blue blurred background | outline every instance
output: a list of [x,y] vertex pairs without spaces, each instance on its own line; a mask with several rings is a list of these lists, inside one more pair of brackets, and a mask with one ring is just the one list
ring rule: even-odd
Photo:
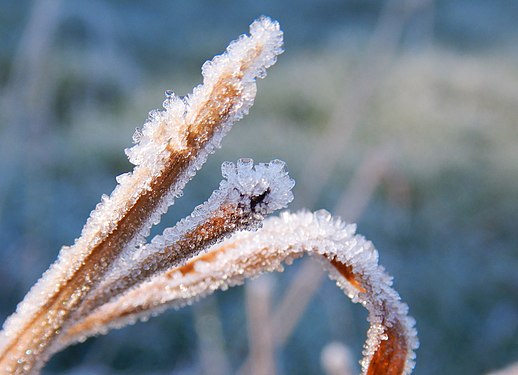
[[[149,110],[159,107],[168,88],[183,96],[201,81],[200,66],[243,32],[262,13],[277,19],[285,33],[285,52],[259,87],[256,103],[249,116],[238,124],[161,223],[170,226],[207,198],[220,181],[220,162],[249,156],[260,162],[278,158],[286,161],[297,184],[292,209],[326,209],[358,224],[358,231],[374,242],[384,264],[417,322],[421,346],[417,353],[416,374],[482,374],[518,362],[518,125],[518,2],[506,0],[290,0],[118,1],[0,0],[0,304],[0,321],[4,320],[65,244],[71,244],[100,197],[115,187],[115,176],[132,169],[122,150],[130,145],[134,129],[142,125]],[[219,374],[238,371],[248,352],[246,287],[237,287],[196,304],[74,346],[53,358],[44,373]],[[276,353],[275,364],[278,374],[324,374],[319,357],[324,346],[335,340],[347,346],[353,356],[352,370],[356,373],[367,328],[365,310],[353,304],[305,261],[300,261],[270,279],[272,309],[282,305],[291,286],[309,278],[321,286],[313,293],[305,287],[297,299],[311,302],[290,315],[302,314],[292,334]]]

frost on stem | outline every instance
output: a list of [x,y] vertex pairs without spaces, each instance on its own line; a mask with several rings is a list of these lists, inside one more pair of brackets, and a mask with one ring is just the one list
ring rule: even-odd
[[227,51],[203,66],[204,82],[183,100],[168,92],[163,110],[151,112],[143,129],[134,134],[135,145],[126,151],[135,168],[130,173],[117,177],[118,184],[110,196],[104,196],[91,215],[74,245],[62,248],[57,260],[32,289],[5,324],[0,336],[0,372],[22,374],[37,372],[54,352],[72,343],[155,314],[170,306],[183,306],[218,289],[225,289],[266,271],[282,270],[282,264],[308,253],[320,259],[330,275],[352,300],[368,308],[370,325],[361,367],[365,374],[408,374],[413,366],[414,351],[418,345],[413,320],[407,316],[407,307],[391,287],[392,280],[378,264],[378,254],[370,242],[355,233],[355,227],[343,223],[324,212],[289,214],[270,220],[257,233],[241,232],[203,254],[199,253],[220,239],[240,229],[255,229],[266,214],[283,207],[292,200],[291,189],[294,183],[287,175],[282,162],[274,161],[254,167],[251,160],[243,159],[236,164],[226,163],[221,167],[225,179],[206,203],[197,207],[190,216],[144,245],[150,229],[173,202],[233,124],[249,111],[256,93],[255,79],[262,78],[282,51],[282,34],[277,23],[262,17],[250,26],[250,36],[242,36],[228,47]]
[[83,304],[74,318],[81,316],[113,299],[134,286],[159,273],[182,264],[210,246],[239,230],[254,230],[258,228],[265,216],[286,206],[293,198],[292,189],[295,183],[288,175],[284,162],[276,160],[266,164],[262,163],[254,166],[252,159],[240,159],[237,163],[225,162],[222,166],[222,173],[225,178],[220,184],[219,189],[214,192],[207,202],[195,208],[193,212],[173,227],[165,229],[162,235],[158,235],[148,244],[143,245],[137,250],[132,258],[116,262],[106,278]]
[[397,292],[391,287],[392,279],[378,263],[378,253],[371,243],[355,233],[355,226],[345,224],[324,211],[313,213],[304,212],[296,214],[283,213],[279,218],[270,218],[264,221],[263,227],[256,232],[240,232],[220,244],[214,246],[206,253],[179,267],[171,269],[159,276],[155,277],[95,311],[64,334],[63,343],[68,343],[85,340],[89,336],[107,332],[110,328],[118,328],[159,313],[169,307],[181,307],[215,291],[243,283],[245,279],[257,276],[263,272],[282,271],[284,263],[289,264],[306,253],[317,257],[334,280],[353,302],[362,304],[369,312],[368,320],[370,324],[361,362],[363,374],[406,374],[411,372],[414,364],[414,351],[418,346],[414,320],[407,315],[408,307],[401,300]]
[[128,157],[135,166],[132,172],[117,177],[118,184],[110,196],[103,195],[101,201],[92,212],[79,237],[72,246],[64,247],[60,252],[57,260],[30,291],[18,306],[16,312],[5,323],[0,336],[0,371],[25,373],[39,368],[47,358],[47,350],[71,315],[95,287],[97,283],[121,254],[130,255],[145,239],[149,234],[151,226],[159,222],[161,216],[180,194],[183,188],[205,161],[208,155],[220,146],[221,140],[233,124],[247,114],[254,100],[256,91],[255,79],[264,77],[266,69],[275,63],[277,55],[282,52],[282,33],[277,23],[267,18],[261,18],[250,25],[250,36],[242,36],[228,47],[225,53],[204,64],[203,69],[203,84],[197,87],[183,100],[168,92],[163,110],[152,111],[143,129],[135,134],[136,145],[127,150]]

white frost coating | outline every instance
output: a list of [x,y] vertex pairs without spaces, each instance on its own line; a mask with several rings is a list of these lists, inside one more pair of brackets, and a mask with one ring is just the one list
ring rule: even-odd
[[[360,303],[368,309],[371,326],[364,349],[364,357],[361,363],[364,373],[383,336],[382,320],[388,325],[399,323],[407,340],[408,349],[405,373],[410,373],[414,365],[414,350],[419,346],[413,319],[407,315],[408,309],[392,286],[392,279],[378,263],[378,253],[371,243],[355,233],[356,227],[333,218],[325,210],[314,213],[301,212],[296,214],[284,213],[278,218],[273,217],[265,220],[262,228],[255,232],[239,232],[220,244],[213,246],[206,255],[200,256],[199,260],[193,259],[194,271],[171,270],[150,280],[93,313],[90,325],[80,336],[67,338],[71,340],[83,340],[89,336],[105,332],[109,329],[123,326],[159,313],[170,306],[179,307],[188,304],[219,289],[224,290],[229,287],[243,283],[245,279],[256,276],[263,272],[282,270],[282,264],[307,253],[317,255],[338,285],[355,302]],[[351,266],[355,275],[360,275],[366,291],[362,292],[343,277],[328,261],[334,259]],[[123,318],[117,318],[131,311],[135,312]]]
[[[125,248],[132,249],[144,241],[150,230],[151,226],[159,221],[160,217],[181,193],[183,188],[205,161],[208,155],[218,148],[223,137],[234,122],[240,119],[246,114],[253,103],[256,91],[255,78],[264,78],[266,69],[275,63],[277,54],[282,53],[282,33],[277,22],[262,16],[250,26],[250,36],[243,36],[230,44],[225,53],[204,64],[202,71],[204,77],[203,84],[195,88],[192,94],[185,99],[181,99],[167,92],[168,99],[164,103],[164,110],[150,112],[148,120],[142,130],[135,133],[134,140],[138,143],[126,152],[130,160],[136,166],[134,170],[117,178],[118,185],[110,196],[104,195],[101,201],[92,212],[83,229],[81,235],[72,246],[63,246],[57,260],[31,289],[22,302],[18,305],[16,313],[7,319],[0,334],[0,351],[23,329],[25,324],[58,289],[70,279],[93,248],[106,238],[142,194],[151,189],[151,182],[162,173],[172,149],[179,151],[187,149],[186,134],[199,114],[208,107],[216,107],[231,103],[228,113],[211,138],[193,158],[155,210],[144,221]],[[217,85],[230,83],[238,89],[238,95],[231,98],[214,98],[212,95]]]
[[[257,229],[264,217],[276,210],[284,208],[294,199],[291,190],[296,183],[289,177],[284,161],[274,160],[266,164],[261,163],[254,166],[253,159],[239,159],[236,164],[229,162],[224,162],[222,166],[222,174],[225,179],[221,181],[219,189],[212,193],[211,197],[204,203],[196,207],[190,215],[177,223],[174,227],[165,229],[162,235],[155,236],[150,243],[140,246],[131,258],[123,258],[116,262],[106,277],[92,294],[92,300],[100,293],[105,296],[102,301],[108,300],[137,282],[142,282],[141,275],[141,270],[164,271],[164,266],[173,267],[182,264],[205,249],[201,247],[197,243],[193,243],[186,253],[176,254],[174,263],[164,263],[165,254],[176,248],[176,244],[205,223],[211,218],[222,216],[222,210],[229,210],[231,206],[235,217],[240,216],[238,222],[227,222],[223,232],[230,234],[238,230],[246,230]],[[215,237],[210,240],[210,244],[220,241],[224,238]],[[205,232],[202,240],[206,240],[209,235]]]
[[[214,216],[221,208],[228,205],[240,208],[244,213],[244,219],[250,211],[249,225],[245,228],[236,229],[249,229],[263,220],[265,216],[279,209],[284,208],[294,199],[291,190],[296,183],[289,176],[284,162],[276,160],[266,164],[260,163],[254,167],[253,159],[239,159],[236,164],[227,161],[222,164],[222,174],[225,179],[221,181],[220,186],[205,203],[197,206],[189,216],[183,219],[172,228],[166,229],[163,234],[153,238],[150,245],[143,245],[149,248],[145,251],[152,253],[171,246],[186,233],[199,226],[209,218]],[[153,246],[156,242],[160,246]]]
[[242,196],[248,196],[257,197],[265,194],[264,198],[254,206],[254,210],[259,213],[267,214],[281,208],[285,208],[293,199],[292,189],[295,183],[288,175],[284,162],[279,160],[274,160],[267,164],[260,163],[254,169],[253,159],[239,159],[236,165],[230,162],[223,163],[222,168],[222,176],[227,179],[227,184]]

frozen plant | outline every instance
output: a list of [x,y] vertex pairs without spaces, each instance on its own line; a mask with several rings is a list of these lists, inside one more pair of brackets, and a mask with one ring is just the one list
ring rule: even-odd
[[37,373],[53,354],[71,344],[148,317],[171,306],[181,306],[218,290],[228,288],[266,271],[282,270],[282,265],[306,253],[317,257],[345,294],[368,309],[370,326],[361,364],[364,374],[409,374],[413,368],[414,350],[418,345],[413,320],[407,316],[407,307],[391,287],[391,279],[378,263],[378,254],[371,243],[355,233],[355,228],[323,211],[288,214],[262,221],[269,213],[286,207],[293,197],[291,191],[294,184],[281,161],[255,165],[251,159],[241,159],[236,163],[223,163],[222,170],[224,179],[206,203],[195,208],[191,215],[146,243],[151,227],[159,222],[161,217],[207,158],[220,144],[222,138],[234,123],[247,113],[255,98],[257,78],[263,78],[282,50],[282,32],[277,23],[263,16],[251,25],[250,34],[232,42],[225,52],[203,65],[203,83],[184,99],[167,92],[163,110],[151,112],[143,129],[134,134],[135,145],[125,152],[135,167],[132,172],[117,177],[118,185],[110,196],[104,196],[90,216],[79,237],[72,246],[63,247],[56,261],[29,292],[4,324],[0,337],[0,372],[11,374]]

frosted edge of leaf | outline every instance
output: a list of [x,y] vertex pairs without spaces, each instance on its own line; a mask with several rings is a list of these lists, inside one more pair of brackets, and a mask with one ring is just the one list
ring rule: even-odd
[[[253,230],[258,228],[265,215],[269,214],[276,210],[286,207],[293,199],[292,189],[295,183],[289,176],[284,161],[274,160],[268,163],[260,163],[254,166],[252,159],[240,159],[236,163],[224,162],[222,166],[222,173],[224,178],[219,187],[206,202],[196,207],[190,215],[177,223],[174,227],[165,229],[163,234],[155,236],[150,243],[141,246],[131,254],[125,254],[118,259],[97,287],[101,294],[107,293],[111,286],[117,286],[117,280],[130,280],[142,268],[153,269],[158,268],[157,263],[150,263],[150,259],[156,259],[155,262],[160,262],[160,255],[165,249],[174,247],[175,243],[184,239],[187,234],[202,225],[215,215],[220,215],[222,208],[231,206],[241,217],[239,224],[229,223],[227,231],[232,232],[239,230]],[[194,253],[185,254],[176,266],[184,262],[203,249],[193,249]],[[214,238],[214,241],[221,241],[223,238]]]
[[[185,146],[185,139],[177,136],[185,127],[188,120],[198,112],[200,106],[206,106],[211,94],[213,86],[218,83],[221,78],[228,75],[245,86],[240,103],[235,104],[236,110],[232,118],[228,120],[227,125],[240,119],[252,105],[255,98],[255,78],[264,78],[266,70],[276,62],[276,56],[282,53],[283,34],[277,22],[263,16],[250,25],[250,36],[243,35],[230,43],[225,52],[204,63],[202,67],[203,83],[193,89],[192,93],[182,100],[173,93],[167,90],[164,105],[164,110],[154,110],[150,112],[148,120],[141,130],[136,131],[134,138],[137,142],[134,146],[126,150],[127,155],[132,163],[136,165],[144,164],[153,169],[160,160],[161,148],[172,140],[180,150]],[[259,56],[249,56],[253,50],[260,50]],[[145,155],[157,155],[146,159]],[[246,70],[242,71],[244,65]]]
[[289,177],[285,162],[278,160],[274,160],[266,164],[262,163],[254,166],[252,159],[244,158],[238,160],[236,164],[229,162],[223,163],[221,168],[223,177],[226,178],[225,184],[239,194],[242,200],[246,200],[255,199],[252,209],[256,212],[265,215],[270,213],[278,209],[285,208],[293,199],[292,189],[295,185],[295,181]]
[[170,143],[180,150],[185,147],[185,140],[180,134],[185,130],[187,114],[198,111],[197,106],[205,103],[203,99],[210,99],[211,85],[219,74],[228,73],[243,65],[248,51],[262,47],[262,52],[254,59],[247,62],[249,67],[245,72],[241,80],[244,86],[241,102],[236,104],[234,112],[230,118],[221,125],[220,129],[183,174],[167,195],[140,233],[135,233],[134,240],[125,248],[132,248],[143,241],[148,234],[152,224],[158,222],[160,217],[180,194],[185,185],[201,167],[210,153],[220,146],[221,140],[233,123],[245,115],[253,103],[256,91],[255,78],[263,78],[266,69],[275,63],[275,56],[282,53],[282,35],[278,23],[262,16],[250,26],[251,37],[243,36],[230,44],[225,53],[204,64],[203,69],[204,83],[193,90],[193,94],[185,100],[168,93],[168,97],[164,104],[164,110],[152,110],[142,130],[137,130],[134,136],[135,145],[125,151],[129,159],[136,167],[134,171],[117,177],[118,184],[110,196],[103,195],[102,200],[91,213],[79,237],[72,246],[66,246],[61,249],[57,259],[29,291],[17,307],[16,312],[7,318],[0,333],[0,350],[16,332],[22,329],[22,323],[43,305],[46,298],[50,295],[75,272],[81,261],[89,252],[89,248],[113,229],[113,225],[106,226],[106,223],[116,223],[125,212],[126,207],[137,199],[140,193],[148,189],[151,179],[145,176],[156,176],[161,170],[168,155],[166,146]]
[[250,212],[242,217],[248,217],[246,225],[234,229],[241,230],[252,230],[257,228],[265,216],[275,211],[286,207],[293,199],[292,187],[296,184],[289,176],[285,163],[279,160],[274,160],[268,163],[261,163],[254,165],[252,159],[239,159],[235,164],[231,162],[224,162],[221,167],[224,180],[221,181],[218,189],[214,191],[206,202],[195,207],[192,213],[178,222],[174,227],[166,228],[161,235],[155,236],[149,243],[142,246],[132,255],[123,257],[107,276],[107,280],[116,280],[124,270],[138,268],[138,261],[154,253],[161,252],[165,248],[172,246],[187,233],[193,230],[219,211],[225,205],[231,205],[244,212]]
[[[204,204],[197,206],[189,216],[183,219],[173,227],[164,231],[164,237],[177,238],[174,232],[184,233],[194,228],[209,217],[224,205],[232,205],[254,214],[255,221],[263,220],[264,216],[287,206],[293,199],[292,189],[295,183],[289,176],[284,161],[274,160],[268,163],[261,163],[254,165],[252,159],[239,159],[236,164],[229,162],[222,163],[222,174],[224,178],[220,183],[219,187]],[[166,240],[163,245],[168,246],[172,243]]]
[[235,122],[247,114],[254,101],[256,93],[256,79],[266,77],[266,70],[276,62],[276,56],[283,52],[282,48],[283,42],[283,34],[277,22],[263,16],[250,25],[250,35],[242,35],[230,44],[224,53],[213,58],[202,65],[203,84],[194,89],[192,94],[185,98],[194,111],[186,113],[186,120],[192,119],[198,108],[205,106],[213,88],[220,83],[220,79],[224,77],[230,83],[240,88],[241,92],[239,102],[234,105],[232,110],[229,114],[229,123]]
[[362,304],[369,312],[368,320],[370,324],[363,352],[363,357],[361,361],[362,373],[366,373],[371,360],[382,340],[386,337],[384,332],[383,323],[390,327],[394,324],[400,324],[408,346],[406,356],[404,374],[410,374],[414,366],[415,352],[419,345],[414,319],[408,315],[408,306],[402,302],[400,296],[392,287],[393,279],[378,262],[378,253],[372,243],[359,234],[348,240],[340,239],[343,225],[340,219],[332,219],[330,215],[322,215],[317,212],[314,216],[320,228],[328,227],[333,235],[326,236],[333,239],[333,243],[315,248],[316,252],[327,258],[336,259],[344,264],[351,265],[355,275],[359,275],[367,288],[367,292],[361,292],[353,286],[326,260],[322,260],[323,265],[328,271],[328,275],[337,282],[338,286],[346,292],[353,302]]
[[[138,163],[147,168],[158,170],[164,156],[151,159],[143,159],[138,156],[143,151],[150,152],[160,146],[160,141],[164,141],[166,132],[162,130],[167,118],[175,120],[174,126],[184,129],[186,125],[199,110],[203,106],[213,102],[211,98],[212,86],[217,83],[218,79],[227,75],[239,82],[242,87],[241,102],[236,104],[235,109],[228,119],[222,123],[212,138],[199,153],[165,199],[166,203],[150,220],[154,223],[159,222],[160,216],[181,192],[186,183],[191,180],[207,159],[208,155],[214,152],[220,146],[222,138],[226,135],[234,122],[240,119],[246,114],[253,103],[256,91],[255,78],[263,78],[265,69],[275,63],[275,56],[282,52],[282,33],[278,23],[263,16],[250,26],[251,36],[243,35],[229,45],[226,52],[205,63],[202,68],[204,83],[194,88],[193,93],[184,99],[179,99],[172,93],[167,93],[168,97],[164,103],[165,111],[152,111],[146,124],[136,137],[139,143],[126,151],[132,162]],[[128,264],[134,252],[133,243],[122,252],[121,262]],[[249,52],[258,49],[262,53],[250,59]],[[150,249],[140,249],[137,252],[139,256],[149,253]],[[180,139],[175,139],[179,148],[184,146]],[[165,145],[158,150],[157,154],[164,153]],[[241,71],[243,65],[248,66],[243,73]],[[172,116],[168,112],[172,112],[176,115]],[[134,245],[139,245],[138,240]],[[183,116],[179,120],[178,115]],[[147,230],[144,235],[148,234]]]
[[[264,221],[263,227],[257,235],[245,233],[233,236],[238,240],[244,237],[251,238],[249,250],[243,250],[247,243],[239,249],[244,253],[260,247],[277,250],[285,255],[303,252],[321,255],[328,259],[336,258],[343,263],[352,265],[354,273],[363,276],[373,288],[372,293],[368,295],[360,292],[339,274],[327,261],[323,262],[331,277],[336,280],[339,287],[343,289],[353,302],[360,303],[368,309],[371,327],[368,332],[362,360],[362,366],[364,373],[372,357],[380,343],[383,329],[381,325],[383,318],[390,324],[400,322],[405,335],[408,340],[408,349],[404,373],[409,374],[413,368],[415,356],[414,350],[419,347],[414,319],[408,316],[408,306],[402,302],[398,293],[391,287],[392,279],[378,263],[378,253],[370,241],[365,240],[363,236],[355,234],[356,227],[352,225],[347,225],[339,219],[332,218],[330,214],[324,211],[318,211],[312,214],[305,212],[296,214],[282,213],[280,218],[270,218]],[[383,315],[388,312],[388,316]]]
[[[218,254],[212,261],[194,260],[194,273],[183,275],[178,271],[172,270],[163,275],[155,277],[121,298],[103,307],[107,313],[125,307],[125,303],[130,304],[148,306],[148,310],[135,315],[129,320],[117,320],[109,324],[109,327],[120,327],[129,322],[155,315],[169,306],[178,307],[188,304],[218,289],[224,289],[241,283],[247,278],[254,277],[265,271],[282,270],[282,262],[290,263],[291,259],[298,257],[305,253],[319,255],[330,275],[352,300],[365,306],[369,312],[370,327],[367,336],[362,363],[364,373],[382,338],[383,330],[381,314],[390,313],[384,318],[391,322],[400,322],[408,345],[405,366],[405,373],[410,373],[414,365],[414,351],[419,345],[415,328],[415,321],[407,315],[408,307],[401,300],[397,292],[391,288],[392,280],[378,263],[378,254],[372,243],[361,236],[355,234],[356,228],[354,224],[346,224],[324,211],[314,213],[302,212],[294,214],[283,212],[280,217],[270,217],[263,222],[263,227],[257,232],[238,232],[229,239],[213,247],[208,251]],[[366,278],[370,286],[375,285],[371,294],[362,293],[342,277],[339,273],[326,259],[337,259],[346,264],[352,264],[354,273]],[[245,265],[255,260],[259,260],[260,268],[246,267]],[[221,253],[216,252],[226,247],[232,249]],[[382,305],[386,303],[386,309],[382,311]]]
[[[242,35],[237,39],[231,42],[224,53],[205,63],[202,68],[202,73],[204,77],[204,84],[212,84],[216,82],[216,78],[221,71],[236,73],[242,71],[244,66],[243,77],[244,81],[255,81],[256,78],[264,78],[266,73],[266,69],[275,64],[277,56],[283,52],[283,33],[280,29],[279,23],[265,16],[261,16],[250,25],[250,35]],[[257,51],[260,53],[255,56],[249,56],[252,51]]]

